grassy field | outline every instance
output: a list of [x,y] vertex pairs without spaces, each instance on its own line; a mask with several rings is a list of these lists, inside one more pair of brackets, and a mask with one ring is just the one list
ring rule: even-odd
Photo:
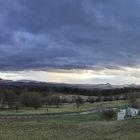
[[9,121],[0,122],[0,140],[139,140],[140,138],[140,118],[134,119],[130,119],[123,121],[111,121],[107,122],[107,121],[101,119],[100,113],[95,115],[89,115],[77,116],[65,117],[57,118],[53,117],[46,120],[30,121],[23,122],[17,121],[7,122]]
[[60,113],[73,112],[77,112],[93,109],[103,108],[110,107],[116,107],[124,105],[127,105],[127,102],[122,100],[119,100],[115,101],[102,102],[92,103],[86,103],[83,105],[79,107],[81,108],[77,109],[75,104],[74,103],[64,104],[61,106],[60,107],[60,108],[53,107],[49,108],[49,109],[48,113],[47,110],[44,106],[44,108],[40,108],[37,110],[32,109],[34,108],[29,108],[21,109],[18,111],[12,110],[0,111],[0,115],[23,115],[38,114],[56,113]]

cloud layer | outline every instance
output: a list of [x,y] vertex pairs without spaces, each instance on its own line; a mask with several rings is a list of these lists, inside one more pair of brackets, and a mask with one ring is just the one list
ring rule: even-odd
[[109,0],[60,0],[62,1],[54,0],[11,0],[1,0],[0,3],[0,70],[4,71],[37,70],[62,69],[70,70],[73,69],[98,69],[109,68],[118,69],[125,66],[134,67],[140,65],[140,26],[140,0],[115,0],[117,1]]

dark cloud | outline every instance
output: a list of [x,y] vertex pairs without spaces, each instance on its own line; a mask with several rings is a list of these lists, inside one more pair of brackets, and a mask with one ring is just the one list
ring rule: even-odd
[[140,27],[139,29],[140,21],[140,4],[139,0],[119,0],[115,1],[109,0],[60,0],[62,1],[54,0],[13,0],[11,4],[11,0],[1,0],[0,5],[0,70],[9,70],[46,69],[98,69],[98,67],[107,68],[115,68],[117,69],[122,66],[136,66],[140,64],[140,42],[139,38],[140,34]]

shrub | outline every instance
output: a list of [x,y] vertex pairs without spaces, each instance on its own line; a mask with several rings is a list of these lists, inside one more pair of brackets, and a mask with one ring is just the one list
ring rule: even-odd
[[114,110],[106,110],[108,111],[103,111],[102,113],[102,117],[108,121],[113,119],[114,118],[116,113],[115,112]]

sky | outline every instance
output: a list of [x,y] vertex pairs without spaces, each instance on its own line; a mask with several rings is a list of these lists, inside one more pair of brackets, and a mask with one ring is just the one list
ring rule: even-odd
[[100,83],[125,84],[129,84],[133,83],[140,84],[140,8],[140,0],[11,0],[0,0],[0,77],[2,78],[15,80],[26,79],[50,82],[73,83],[93,84]]

